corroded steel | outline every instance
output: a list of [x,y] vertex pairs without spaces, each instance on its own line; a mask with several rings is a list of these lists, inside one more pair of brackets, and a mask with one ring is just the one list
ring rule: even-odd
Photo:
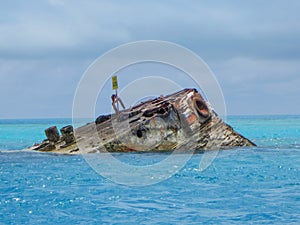
[[[256,146],[253,142],[236,132],[233,128],[223,122],[196,89],[185,89],[178,92],[146,101],[122,111],[118,114],[99,116],[95,123],[91,123],[75,129],[76,141],[81,148],[79,150],[75,142],[67,146],[62,144],[63,139],[59,141],[55,144],[56,148],[49,151],[68,154],[104,152],[155,151],[168,151],[176,149],[180,151],[191,150],[211,150],[222,149],[241,146]],[[31,149],[44,150],[38,146],[31,147]],[[99,137],[94,139],[95,132]]]

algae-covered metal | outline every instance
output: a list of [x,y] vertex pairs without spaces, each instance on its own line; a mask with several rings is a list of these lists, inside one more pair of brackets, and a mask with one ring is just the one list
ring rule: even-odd
[[[196,89],[185,89],[178,92],[146,101],[130,108],[122,111],[118,114],[108,115],[102,115],[97,118],[95,122],[78,128],[74,132],[77,140],[69,138],[72,142],[65,143],[62,137],[55,143],[47,140],[40,145],[35,145],[31,149],[43,151],[43,150],[71,154],[77,153],[114,152],[143,151],[168,151],[176,149],[177,151],[194,150],[208,150],[221,149],[239,146],[255,146],[255,144],[237,132],[231,127],[222,121]],[[50,150],[45,143],[53,147]],[[41,148],[42,144],[46,149]]]

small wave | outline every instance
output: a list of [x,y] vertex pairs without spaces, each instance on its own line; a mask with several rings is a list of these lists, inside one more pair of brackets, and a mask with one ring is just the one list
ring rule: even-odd
[[21,153],[19,152],[23,153],[27,152],[25,153],[31,153],[36,151],[21,149],[23,150],[9,150],[5,149],[7,150],[3,149],[5,150],[0,150],[0,153]]
[[12,150],[8,149],[10,150],[6,149],[4,149],[2,150],[1,148],[0,152],[6,153],[15,152],[22,152],[20,151],[24,152],[26,150]]

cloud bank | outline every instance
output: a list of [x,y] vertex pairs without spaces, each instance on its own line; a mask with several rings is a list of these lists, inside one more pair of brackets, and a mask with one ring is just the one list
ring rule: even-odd
[[0,118],[29,117],[70,117],[73,97],[77,84],[86,68],[97,57],[112,48],[127,42],[149,39],[172,41],[188,48],[200,55],[209,65],[219,80],[224,92],[229,114],[300,114],[299,94],[300,76],[300,26],[299,1],[259,0],[247,1],[141,1],[77,1],[50,0],[46,1],[13,1],[0,2],[0,102],[6,107],[1,107]]

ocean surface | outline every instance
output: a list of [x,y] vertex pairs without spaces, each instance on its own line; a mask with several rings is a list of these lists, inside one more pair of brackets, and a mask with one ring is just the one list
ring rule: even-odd
[[[181,169],[168,179],[164,179],[160,182],[152,185],[134,187],[115,183],[93,170],[81,155],[72,156],[23,151],[21,150],[44,139],[44,129],[52,125],[60,127],[71,123],[71,119],[50,119],[0,120],[0,224],[300,224],[300,116],[234,116],[228,118],[227,122],[242,134],[255,142],[259,146],[252,148],[242,148],[220,151],[215,159],[209,167],[202,172],[199,168],[199,163],[205,154],[195,154]],[[133,165],[137,162],[147,163],[158,162],[166,158],[166,154],[160,153],[147,153],[143,154],[131,153],[124,154],[113,154],[114,158]]]

